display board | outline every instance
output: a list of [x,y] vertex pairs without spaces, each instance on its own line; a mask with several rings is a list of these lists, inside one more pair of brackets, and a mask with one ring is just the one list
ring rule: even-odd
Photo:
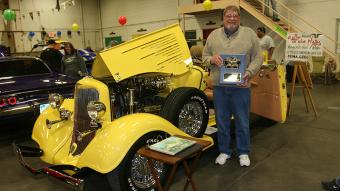
[[123,42],[122,41],[122,37],[120,36],[114,36],[112,37],[105,37],[105,47],[110,47],[111,46],[111,42],[113,41],[117,41],[119,43]]
[[285,60],[288,61],[302,61],[306,62],[310,56],[322,56],[323,54],[323,35],[321,34],[313,34],[293,33],[289,33],[287,34],[286,43],[286,49]]

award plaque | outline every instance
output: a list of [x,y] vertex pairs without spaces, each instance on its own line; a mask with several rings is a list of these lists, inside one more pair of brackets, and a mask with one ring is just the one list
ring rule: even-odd
[[229,85],[241,84],[244,82],[243,77],[245,72],[246,64],[246,55],[244,54],[222,54],[221,56],[223,60],[223,64],[220,69],[220,84],[231,84]]

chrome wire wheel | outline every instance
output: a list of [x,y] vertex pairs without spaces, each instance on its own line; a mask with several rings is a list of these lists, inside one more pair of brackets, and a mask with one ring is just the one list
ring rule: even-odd
[[200,130],[203,122],[203,118],[204,112],[202,107],[200,103],[196,101],[191,101],[186,104],[183,107],[180,111],[179,116],[178,127],[183,131],[188,134],[192,136],[197,134]]
[[[132,158],[131,167],[131,179],[134,184],[138,187],[144,189],[148,189],[152,188],[155,184],[155,181],[151,173],[151,171],[148,165],[147,160],[146,158],[139,155],[140,154],[135,154],[133,160]],[[158,179],[164,172],[164,164],[158,161],[154,161],[154,167],[158,175]]]
[[194,137],[202,137],[207,127],[209,115],[209,104],[206,96],[203,91],[195,88],[189,87],[181,87],[174,90],[169,94],[161,108],[160,115],[161,116],[171,122],[175,126],[184,132]]

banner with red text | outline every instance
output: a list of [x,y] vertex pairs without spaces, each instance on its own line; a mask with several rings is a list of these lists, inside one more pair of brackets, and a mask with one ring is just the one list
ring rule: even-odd
[[321,34],[311,34],[293,33],[289,33],[287,34],[286,43],[286,47],[285,60],[288,61],[307,61],[309,56],[322,56],[323,54],[323,35]]

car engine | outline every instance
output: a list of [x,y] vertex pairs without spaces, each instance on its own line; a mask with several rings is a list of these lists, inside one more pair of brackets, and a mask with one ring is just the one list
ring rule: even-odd
[[166,97],[169,92],[168,85],[170,81],[168,76],[147,74],[148,75],[142,75],[127,79],[118,83],[112,83],[110,88],[112,119],[118,118],[127,114],[138,113],[151,113],[158,114],[164,101]]

